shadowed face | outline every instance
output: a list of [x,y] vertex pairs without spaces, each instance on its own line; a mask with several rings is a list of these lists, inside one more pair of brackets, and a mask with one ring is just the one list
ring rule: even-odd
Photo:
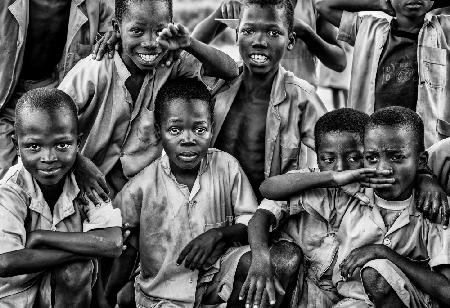
[[330,132],[322,135],[319,147],[317,150],[318,162],[319,169],[322,171],[339,171],[352,170],[362,168],[363,164],[363,145],[358,134],[349,132]]
[[400,14],[406,17],[415,18],[423,16],[432,8],[434,1],[424,0],[391,0],[391,4],[396,12],[396,14]]
[[375,190],[376,194],[382,198],[388,200],[404,200],[410,197],[413,189],[415,177],[419,166],[420,160],[426,162],[426,153],[418,153],[415,137],[413,132],[403,127],[375,126],[377,127],[366,129],[364,143],[365,149],[364,153],[365,167],[375,168],[379,170],[389,170],[393,173],[388,177],[392,177],[396,180],[391,187]]
[[210,116],[208,102],[196,99],[189,100],[181,98],[176,98],[166,105],[164,115],[161,121],[161,135],[163,147],[170,160],[172,171],[181,170],[191,170],[199,167],[200,162],[205,156],[211,141],[212,135],[212,122]]
[[288,33],[287,22],[285,16],[285,11],[282,7],[278,7],[270,5],[262,6],[254,4],[244,5],[238,30],[238,42],[240,54],[247,68],[254,74],[266,74],[278,69],[279,63],[283,56],[285,51],[293,48],[295,41],[293,33]]
[[58,110],[50,113],[42,110],[33,110],[29,108],[25,108],[20,116],[22,119],[21,123],[16,132],[18,150],[23,164],[26,169],[39,184],[50,186],[58,184],[65,176],[73,166],[77,155],[78,145],[77,126],[76,119],[70,113],[65,110]]
[[167,3],[157,0],[155,1],[147,1],[140,3],[131,2],[126,12],[122,17],[122,22],[118,23],[114,21],[114,27],[120,36],[122,43],[122,58],[127,67],[131,70],[151,71],[158,65],[165,53],[156,40],[162,30],[171,22],[169,9]]

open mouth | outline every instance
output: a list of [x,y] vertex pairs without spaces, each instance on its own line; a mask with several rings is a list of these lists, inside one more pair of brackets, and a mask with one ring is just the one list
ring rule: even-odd
[[260,54],[251,54],[250,57],[253,62],[257,64],[264,64],[268,62],[269,60],[269,59],[266,55]]
[[406,4],[406,8],[407,7],[411,9],[418,9],[422,7],[423,7],[423,3],[422,2],[414,1],[416,2],[411,2]]
[[198,156],[198,154],[194,152],[183,152],[177,155],[179,159],[185,162],[191,162],[195,160]]
[[145,62],[150,63],[154,62],[156,58],[157,58],[159,54],[138,54],[138,55],[140,58],[141,59]]
[[39,169],[39,171],[42,175],[47,176],[52,176],[58,173],[61,169],[60,167],[56,168],[44,169]]

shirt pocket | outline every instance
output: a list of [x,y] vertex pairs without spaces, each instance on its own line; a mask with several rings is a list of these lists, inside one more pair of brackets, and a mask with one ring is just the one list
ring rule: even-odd
[[283,173],[289,170],[291,170],[298,169],[299,161],[300,147],[289,147],[281,146],[281,172]]
[[441,139],[446,139],[444,138],[450,137],[450,123],[446,121],[441,119],[437,119],[436,128],[437,131]]
[[447,51],[444,49],[431,47],[421,46],[422,52],[422,62],[421,81],[425,82],[428,85],[434,87],[444,87],[446,84],[446,73]]

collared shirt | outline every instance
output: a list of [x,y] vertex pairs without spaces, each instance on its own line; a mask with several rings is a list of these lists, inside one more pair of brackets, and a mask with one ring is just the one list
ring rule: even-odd
[[[428,147],[442,139],[450,136],[450,109],[447,104],[450,97],[450,16],[427,14],[419,34],[418,45],[418,61],[419,79],[418,98],[416,111],[424,121],[425,129],[425,146]],[[388,19],[375,17],[370,15],[360,16],[356,13],[343,12],[339,32],[338,39],[355,46],[352,70],[352,77],[349,96],[349,106],[356,109],[370,114],[374,112],[375,93],[375,82],[381,55],[391,29],[391,25]]]
[[[272,85],[269,106],[267,113],[266,124],[265,149],[265,162],[264,173],[265,177],[283,174],[290,170],[301,169],[302,158],[304,154],[301,148],[301,143],[314,150],[314,126],[318,119],[326,112],[326,108],[315,92],[315,88],[307,82],[298,78],[280,66]],[[235,99],[242,82],[243,73],[231,82],[223,84],[217,91],[214,98],[215,102],[214,114],[215,118],[214,126],[213,146],[215,141],[229,110]]]
[[198,175],[190,193],[187,186],[178,183],[170,168],[168,156],[164,154],[127,183],[123,190],[115,197],[114,206],[120,208],[124,218],[124,222],[140,229],[139,248],[141,260],[141,273],[137,280],[138,286],[144,294],[150,297],[177,303],[181,307],[193,307],[198,279],[198,271],[192,271],[175,263],[183,248],[193,239],[212,228],[224,227],[239,223],[247,225],[257,206],[256,199],[251,187],[237,160],[227,153],[214,149],[209,149],[206,156],[201,163]]
[[[282,59],[281,64],[284,68],[294,73],[297,77],[307,81],[317,87],[317,76],[316,71],[317,59],[309,50],[306,44],[300,39],[298,37],[292,50],[286,52]],[[315,0],[298,0],[294,12],[294,17],[300,19],[308,25],[316,32],[317,9],[316,11]]]
[[159,140],[155,137],[154,124],[154,101],[159,90],[167,80],[179,76],[200,77],[202,65],[195,57],[186,52],[181,52],[180,59],[168,67],[159,67],[146,75],[137,99],[134,103],[125,85],[126,81],[131,75],[117,52],[112,60],[105,57],[100,62],[89,58],[83,59],[73,68],[60,84],[59,88],[70,95],[76,103],[79,114],[80,133],[82,133],[81,153],[93,161],[106,176],[120,159],[120,161],[124,175],[129,178],[135,175],[159,156],[162,150]]
[[[0,111],[11,97],[17,84],[22,69],[24,50],[26,41],[27,33],[29,10],[29,4],[28,0],[2,0],[0,4],[0,18],[2,26],[0,28],[0,85]],[[60,79],[74,66],[76,62],[90,54],[91,48],[89,37],[89,23],[85,0],[72,0],[71,3],[67,37],[66,43],[62,57],[57,69]],[[98,32],[105,32],[111,28],[111,19],[114,13],[114,0],[99,0],[99,13],[91,23],[99,25]]]
[[[27,233],[37,230],[49,230],[63,232],[86,232],[91,230],[112,227],[121,227],[122,223],[120,211],[113,208],[110,202],[95,206],[92,202],[87,206],[82,206],[77,199],[79,191],[74,175],[70,173],[66,178],[62,193],[55,205],[52,213],[37,183],[26,169],[19,163],[11,168],[2,180],[0,186],[0,254],[22,249],[24,248],[27,240]],[[3,303],[9,307],[31,307],[37,292],[42,293],[39,297],[43,304],[49,306],[51,288],[49,272],[27,274],[6,278],[0,278],[0,307]],[[93,272],[94,264],[89,260],[86,264],[84,271]],[[83,273],[71,273],[73,278],[80,277]],[[66,268],[69,277],[70,264]],[[23,299],[29,299],[28,303]]]
[[[294,242],[300,246],[308,262],[307,272],[310,279],[318,284],[324,274],[330,270],[336,255],[338,247],[335,231],[325,218],[319,215],[307,212],[302,208],[297,206],[298,200],[296,196],[287,201],[277,201],[266,199],[262,201],[258,208],[268,211],[275,216],[277,226],[281,224],[279,229],[280,233],[280,238]],[[316,168],[311,168],[300,170],[294,170],[287,173],[296,173],[321,172]]]
[[447,193],[450,196],[450,138],[447,138],[439,142],[438,142],[429,148],[427,150],[429,156],[428,161],[428,165],[432,172],[436,177],[439,183]]
[[333,271],[333,283],[337,285],[338,292],[345,297],[365,299],[359,271],[355,271],[352,277],[344,281],[340,275],[339,265],[354,249],[371,244],[384,244],[399,254],[412,260],[427,263],[431,268],[441,265],[450,265],[450,230],[444,230],[441,224],[433,224],[418,211],[414,198],[408,208],[404,209],[389,229],[385,225],[379,208],[374,201],[374,190],[369,188],[363,189],[356,184],[350,189],[365,193],[370,201],[370,205],[362,205],[360,201],[339,189],[315,189],[305,192],[299,196],[297,206],[302,207],[310,213],[318,214],[328,221],[336,229],[339,245],[337,261]]

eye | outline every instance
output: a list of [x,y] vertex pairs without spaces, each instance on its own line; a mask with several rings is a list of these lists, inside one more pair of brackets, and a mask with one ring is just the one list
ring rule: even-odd
[[391,160],[394,161],[400,161],[406,158],[404,157],[406,156],[398,154],[396,155],[392,155]]
[[207,132],[207,128],[205,127],[198,127],[194,129],[195,133],[198,135],[202,135]]
[[331,164],[335,162],[335,158],[333,157],[321,157],[321,159],[324,163],[329,164]]
[[35,152],[39,151],[42,148],[37,144],[28,144],[24,146],[25,148],[25,149]]
[[267,32],[270,37],[277,37],[281,35],[281,32],[275,30],[271,30]]
[[361,159],[362,158],[358,155],[350,155],[347,159],[348,161],[352,163],[359,162]]
[[377,157],[373,155],[367,155],[365,158],[366,161],[370,164],[374,164],[378,162],[378,157]]
[[175,136],[180,134],[181,133],[181,129],[178,127],[170,127],[168,130],[168,131],[170,134]]
[[68,149],[71,145],[71,143],[65,142],[60,142],[62,143],[58,143],[56,146],[56,149],[60,151],[63,151]]
[[143,31],[141,29],[137,28],[131,28],[130,31],[133,35],[137,36],[142,35]]
[[240,32],[244,35],[249,35],[253,33],[253,30],[249,28],[242,28]]

